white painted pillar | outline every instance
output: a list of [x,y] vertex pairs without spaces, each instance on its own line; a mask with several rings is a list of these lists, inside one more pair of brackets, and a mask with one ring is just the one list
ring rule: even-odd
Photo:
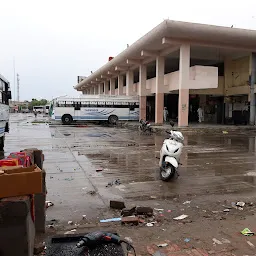
[[134,75],[133,70],[128,70],[126,73],[126,94],[127,96],[131,96],[133,93],[133,89],[132,91],[134,80]]
[[98,85],[98,94],[101,95],[103,94],[103,89],[104,83],[103,85],[102,83]]
[[140,65],[139,70],[139,85],[138,92],[139,96],[146,96],[146,84],[147,74],[146,65]]
[[118,95],[123,95],[123,86],[124,88],[123,79],[123,75],[120,75],[119,73],[118,78]]
[[104,93],[105,95],[108,94],[108,80],[104,81]]
[[109,94],[111,95],[115,95],[115,80],[116,79],[112,78],[110,80],[110,89]]
[[139,84],[138,93],[140,97],[140,119],[146,120],[146,86],[147,74],[146,65],[140,65],[139,70]]
[[164,62],[165,60],[163,56],[157,56],[156,61],[156,86],[155,105],[155,123],[158,124],[163,124],[163,118],[164,100],[164,92],[163,94],[164,88],[164,70],[165,64]]
[[90,94],[93,95],[94,94],[94,90],[92,85],[90,88]]
[[181,127],[188,126],[188,120],[189,100],[189,91],[188,87],[189,79],[190,57],[190,45],[188,44],[182,44],[180,48],[179,72],[179,92],[178,121],[178,126]]

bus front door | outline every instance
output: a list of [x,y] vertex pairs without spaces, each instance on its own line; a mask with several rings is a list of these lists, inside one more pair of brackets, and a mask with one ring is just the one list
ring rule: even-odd
[[131,104],[130,106],[129,104],[129,120],[134,120],[135,116],[135,104]]
[[74,119],[76,120],[80,120],[81,118],[81,102],[74,102]]

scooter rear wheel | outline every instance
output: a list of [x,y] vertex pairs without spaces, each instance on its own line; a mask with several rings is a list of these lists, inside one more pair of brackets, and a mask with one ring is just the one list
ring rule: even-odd
[[160,170],[160,176],[161,180],[166,181],[168,181],[174,177],[176,171],[175,167],[170,164],[167,164],[165,168],[161,167]]

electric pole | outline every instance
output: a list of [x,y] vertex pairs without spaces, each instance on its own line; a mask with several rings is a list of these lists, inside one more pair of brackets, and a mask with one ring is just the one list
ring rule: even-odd
[[19,78],[19,74],[17,74],[17,100],[19,103],[19,91],[20,87],[19,89],[19,83],[20,79]]

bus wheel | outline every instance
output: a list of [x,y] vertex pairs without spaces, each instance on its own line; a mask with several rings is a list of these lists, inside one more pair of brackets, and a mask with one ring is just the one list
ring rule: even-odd
[[113,125],[117,123],[118,119],[119,118],[115,115],[111,115],[110,117],[109,115],[108,122]]
[[62,122],[64,125],[68,125],[72,123],[73,121],[73,119],[71,115],[67,114],[66,114],[62,116]]

